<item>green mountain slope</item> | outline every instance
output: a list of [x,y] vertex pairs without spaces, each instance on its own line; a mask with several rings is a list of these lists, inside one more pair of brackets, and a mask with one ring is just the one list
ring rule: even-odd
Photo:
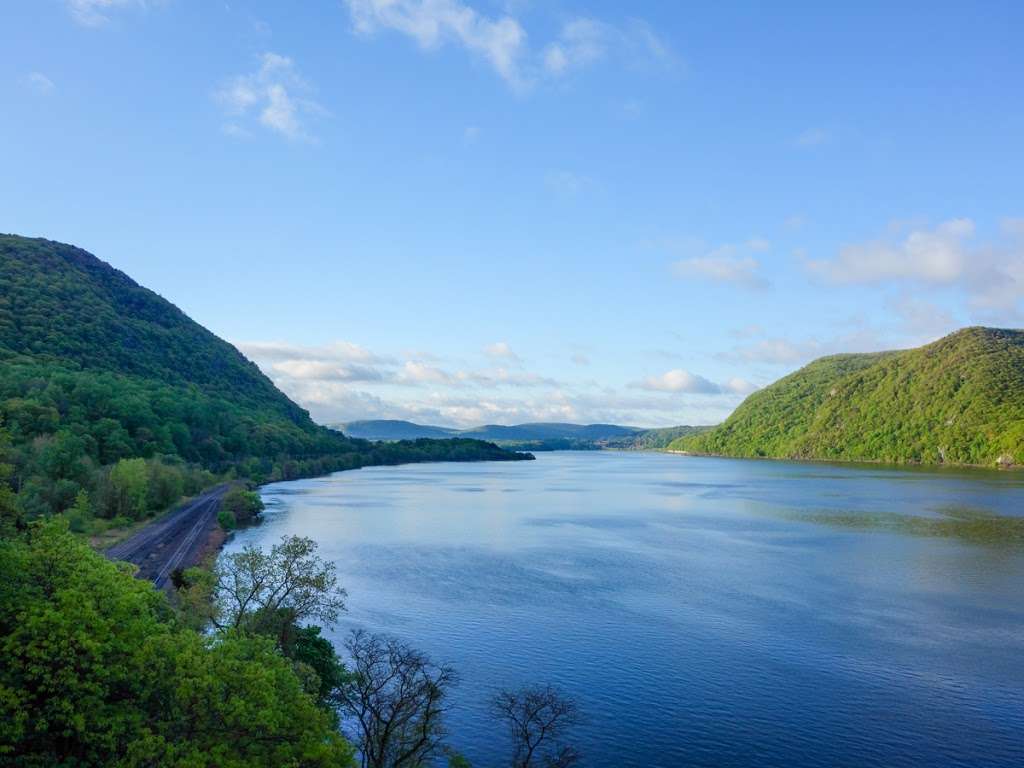
[[150,461],[148,488],[163,487],[163,491],[137,503],[156,510],[204,479],[195,479],[190,466],[218,474],[230,472],[258,480],[289,478],[372,464],[435,459],[517,458],[493,445],[476,441],[427,441],[374,445],[314,424],[307,412],[287,398],[243,355],[157,295],[82,249],[45,240],[0,234],[0,466],[6,466],[23,512],[29,517],[67,510],[84,490],[93,506],[118,507],[101,501],[112,493],[108,468],[125,459],[140,458]]
[[669,449],[731,456],[866,461],[992,465],[1024,462],[1024,331],[974,327],[965,329],[918,349],[871,354],[831,356],[816,361],[747,398],[723,424],[707,433],[674,441]]
[[0,350],[78,365],[84,369],[115,372],[180,385],[195,385],[208,395],[273,410],[302,425],[310,423],[305,412],[277,390],[267,377],[236,349],[187,317],[177,307],[84,250],[52,241],[0,235]]

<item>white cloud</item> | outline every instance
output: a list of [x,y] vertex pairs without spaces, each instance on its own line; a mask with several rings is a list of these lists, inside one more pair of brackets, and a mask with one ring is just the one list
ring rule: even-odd
[[799,147],[804,148],[808,148],[820,146],[829,143],[832,137],[827,131],[819,127],[811,127],[800,133],[795,139],[794,143]]
[[[659,389],[648,394],[605,388],[589,382],[572,385],[518,367],[520,361],[506,341],[487,347],[505,364],[483,369],[457,370],[445,369],[437,357],[421,352],[415,358],[403,359],[375,352],[347,340],[314,346],[275,341],[239,342],[237,348],[255,360],[275,384],[325,424],[365,418],[404,418],[421,422],[473,426],[489,422],[507,424],[534,421],[598,422],[658,426],[686,423],[712,423],[727,415],[732,398],[702,397],[692,401],[666,397]],[[747,385],[738,379],[717,386],[718,394],[745,393]]]
[[554,387],[559,386],[559,382],[551,378],[528,372],[510,371],[505,368],[497,368],[492,370],[472,372],[459,371],[456,376],[459,380],[480,386],[493,388],[502,387]]
[[76,21],[84,26],[97,27],[109,21],[108,13],[113,10],[131,6],[142,7],[146,4],[144,0],[66,0],[67,6],[72,16]]
[[649,377],[634,384],[635,387],[652,391],[673,392],[683,392],[697,394],[719,394],[721,390],[720,386],[703,377],[681,369],[674,369],[660,375]]
[[1004,218],[1001,223],[1001,228],[1004,233],[1011,237],[1024,239],[1024,217],[1018,218]]
[[723,384],[716,383],[704,377],[682,369],[672,369],[660,375],[646,378],[631,385],[633,387],[650,391],[712,395],[731,394],[746,394],[758,388],[744,379],[734,378]]
[[353,363],[368,364],[376,364],[393,362],[392,358],[375,354],[363,346],[347,341],[338,341],[322,346],[299,345],[278,341],[253,341],[251,342],[240,342],[235,345],[242,353],[258,362],[264,361],[302,360],[329,361],[345,365]]
[[24,82],[27,87],[39,94],[47,94],[51,92],[55,89],[55,84],[51,79],[41,72],[32,72],[24,78]]
[[577,352],[572,354],[569,360],[576,365],[581,366],[586,366],[590,365],[590,360],[588,356],[582,353]]
[[356,32],[369,35],[381,28],[394,30],[413,38],[423,49],[435,49],[450,41],[485,59],[505,81],[514,86],[523,84],[519,63],[525,48],[526,33],[513,17],[487,18],[459,0],[346,0]]
[[811,272],[835,283],[872,283],[902,279],[933,283],[951,283],[961,277],[968,262],[965,242],[974,232],[974,223],[968,219],[954,219],[941,224],[933,230],[913,230],[900,242],[876,241],[842,247],[836,259],[807,262]]
[[672,47],[658,36],[649,24],[639,19],[631,19],[626,25],[622,33],[622,37],[627,48],[631,53],[633,63],[642,63],[646,61],[651,61],[664,67],[678,69],[682,64]]
[[627,64],[632,65],[654,62],[664,66],[673,66],[677,63],[675,55],[667,44],[643,21],[634,19],[621,28],[591,18],[579,17],[565,23],[557,39],[544,48],[541,58],[542,65],[548,76],[559,77],[571,71],[587,67],[614,54]]
[[475,125],[470,125],[465,127],[463,134],[464,140],[468,143],[475,143],[478,139],[480,135],[480,128]]
[[406,361],[397,376],[398,383],[411,384],[452,384],[457,382],[457,378],[440,368],[419,361]]
[[687,279],[697,279],[744,285],[749,288],[766,288],[770,283],[761,275],[761,262],[756,255],[770,250],[772,243],[761,237],[754,236],[739,244],[727,243],[709,250],[703,242],[695,238],[673,239],[656,246],[679,253],[693,254],[677,260],[671,264],[671,270],[676,277]]
[[728,391],[737,394],[749,394],[760,388],[751,382],[745,379],[737,377],[732,377],[723,386]]
[[[299,74],[292,59],[270,51],[260,56],[260,67],[252,74],[230,78],[216,93],[216,97],[229,116],[240,119],[254,119],[262,126],[291,140],[310,139],[302,120],[309,115],[323,113],[324,109],[309,97],[312,87]],[[243,135],[246,129],[234,123],[229,123],[225,128],[226,132],[233,135]]]
[[737,256],[731,247],[723,247],[704,256],[687,258],[676,261],[672,266],[673,273],[679,278],[697,278],[720,282],[740,283],[749,286],[764,285],[758,273],[760,264],[758,260],[750,256]]
[[806,266],[811,273],[828,282],[839,284],[865,285],[891,283],[913,284],[922,287],[955,289],[965,295],[973,320],[995,324],[1020,322],[1020,305],[1024,295],[1024,226],[1019,219],[1006,219],[1001,224],[1002,239],[981,243],[974,243],[975,226],[973,220],[961,218],[948,220],[931,229],[919,227],[908,231],[899,239],[881,239],[843,247],[834,259],[808,260]]
[[548,45],[543,54],[543,65],[549,74],[560,75],[572,69],[586,66],[604,57],[607,52],[608,39],[612,31],[610,27],[598,21],[586,18],[577,18],[565,24],[557,41]]
[[484,353],[490,358],[517,362],[520,360],[519,356],[515,353],[507,342],[503,341],[499,341],[488,345],[484,348]]
[[461,0],[344,0],[350,12],[354,29],[358,34],[369,35],[380,29],[394,30],[411,38],[424,50],[435,50],[448,43],[458,45],[486,61],[509,85],[520,90],[531,86],[542,76],[557,78],[606,58],[613,53],[631,65],[653,61],[665,66],[673,66],[678,62],[671,49],[644,21],[633,19],[620,28],[592,18],[578,17],[566,22],[555,40],[538,50],[528,47],[526,29],[510,14],[490,16],[480,12]]
[[369,366],[353,365],[343,365],[333,362],[318,360],[306,360],[297,359],[275,362],[269,366],[274,373],[293,379],[299,379],[321,381],[360,381],[365,382],[382,381],[385,376],[377,369]]

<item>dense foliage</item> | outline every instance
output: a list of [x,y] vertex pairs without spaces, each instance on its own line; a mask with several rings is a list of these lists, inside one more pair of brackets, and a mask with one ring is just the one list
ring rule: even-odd
[[677,426],[671,427],[651,429],[642,431],[635,435],[614,440],[610,442],[608,447],[629,450],[659,450],[667,448],[673,441],[682,437],[698,434],[707,431],[711,427],[699,426]]
[[820,359],[749,397],[724,423],[710,432],[672,442],[671,449],[734,456],[892,462],[903,463],[1000,465],[1024,463],[1024,331],[967,328],[916,350],[861,355],[841,355]]
[[213,482],[216,476],[245,476],[258,482],[301,477],[368,465],[420,461],[518,458],[489,444],[468,440],[372,444],[314,424],[307,413],[284,395],[237,350],[188,318],[177,308],[83,250],[44,240],[0,235],[0,424],[10,435],[5,457],[11,468],[10,482],[18,496],[19,524],[38,516],[73,511],[79,527],[93,515],[108,519],[134,519]]
[[[283,766],[354,766],[352,749],[337,732],[333,715],[318,705],[319,680],[304,687],[294,663],[268,639],[252,633],[233,632],[201,634],[179,622],[163,595],[146,582],[135,580],[54,523],[34,527],[24,536],[0,542],[0,705],[0,763],[16,766]],[[294,643],[313,665],[324,666],[323,649],[315,647],[315,637],[301,636]]]

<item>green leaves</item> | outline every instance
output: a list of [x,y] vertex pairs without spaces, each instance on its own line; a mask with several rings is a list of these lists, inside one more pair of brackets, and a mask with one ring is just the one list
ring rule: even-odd
[[674,441],[670,449],[723,455],[903,463],[995,465],[1001,456],[1015,463],[1024,463],[1024,332],[970,327],[919,349],[861,355],[838,355],[820,359],[750,396],[722,425],[707,433]]
[[333,720],[304,689],[289,660],[277,651],[271,639],[230,633],[217,637],[204,636],[179,624],[162,594],[103,559],[56,524],[33,528],[26,542],[0,542],[0,654],[5,662],[0,668],[0,761],[13,760],[15,765],[146,766],[353,766],[351,747],[334,731]]

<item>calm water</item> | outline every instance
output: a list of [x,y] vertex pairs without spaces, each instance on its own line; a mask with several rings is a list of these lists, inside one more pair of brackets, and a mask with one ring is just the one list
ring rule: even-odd
[[577,698],[588,718],[577,739],[587,766],[1000,766],[1024,766],[1024,543],[1014,521],[987,522],[988,515],[1024,516],[1024,475],[909,471],[607,452],[541,454],[535,462],[374,468],[266,487],[267,521],[234,537],[229,551],[251,543],[268,547],[286,533],[311,536],[337,567],[350,594],[349,613],[333,634],[339,642],[352,625],[397,635],[458,668],[462,677],[451,719],[452,741],[480,768],[504,764],[504,734],[486,718],[486,699],[495,688],[533,681],[554,681]]

